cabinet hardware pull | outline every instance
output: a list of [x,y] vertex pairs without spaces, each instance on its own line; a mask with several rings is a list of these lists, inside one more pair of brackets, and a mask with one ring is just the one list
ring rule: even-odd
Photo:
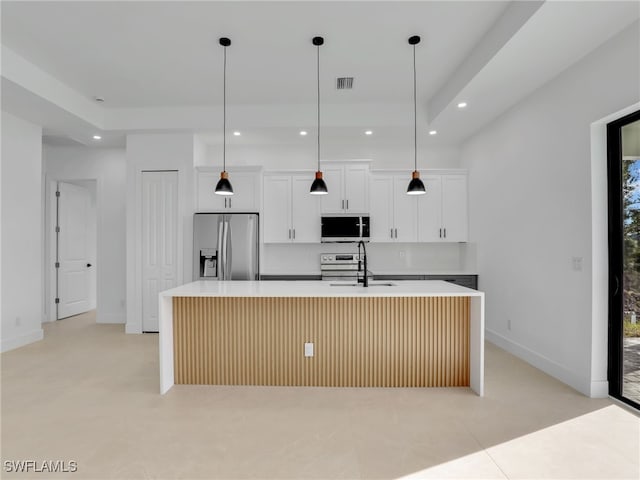
[[232,200],[230,197],[229,202],[229,208],[233,207],[232,206],[232,202],[231,204]]
[[444,228],[444,238],[446,238],[446,228]]
[[346,201],[346,210],[350,209],[349,208],[348,198]]
[[442,238],[442,230],[440,227],[439,232],[439,238]]
[[394,229],[395,236],[396,240],[398,238],[397,235],[398,235],[397,232],[397,228]]
[[293,238],[295,241],[295,229],[293,229]]
[[390,231],[390,238],[393,238],[393,228],[391,228]]
[[291,229],[289,229],[288,232],[288,238],[291,239]]

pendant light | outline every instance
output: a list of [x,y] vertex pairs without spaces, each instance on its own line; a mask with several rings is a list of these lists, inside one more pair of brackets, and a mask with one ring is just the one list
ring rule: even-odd
[[417,123],[416,76],[415,46],[421,41],[420,36],[412,36],[408,39],[408,43],[413,46],[413,90],[414,112],[414,170],[412,173],[412,178],[408,186],[407,193],[409,195],[418,195],[425,194],[426,190],[424,185],[420,178],[420,175],[417,169]]
[[219,44],[224,47],[223,81],[223,171],[221,172],[220,179],[217,184],[215,190],[215,194],[228,196],[234,193],[230,182],[228,179],[228,172],[226,172],[226,49],[231,43],[230,39],[222,36],[219,40]]
[[324,42],[323,37],[317,36],[312,39],[312,43],[316,46],[317,54],[317,153],[318,169],[315,174],[315,178],[310,189],[310,194],[315,195],[324,195],[328,194],[327,186],[323,179],[323,175],[320,169],[320,77],[319,54],[319,48]]

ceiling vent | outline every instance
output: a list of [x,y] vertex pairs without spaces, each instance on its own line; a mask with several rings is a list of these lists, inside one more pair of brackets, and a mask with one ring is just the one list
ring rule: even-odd
[[348,90],[353,88],[353,84],[354,78],[352,77],[338,77],[336,80],[336,89],[339,90]]

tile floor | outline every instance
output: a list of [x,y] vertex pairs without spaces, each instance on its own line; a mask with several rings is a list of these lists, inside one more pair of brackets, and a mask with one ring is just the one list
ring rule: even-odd
[[123,325],[97,325],[92,313],[45,325],[45,340],[2,355],[1,431],[3,470],[6,460],[75,460],[79,471],[65,474],[2,474],[2,478],[138,479],[268,478],[273,479],[443,478],[640,479],[640,417],[606,399],[589,399],[489,343],[486,349],[486,397],[478,398],[468,388],[392,389],[175,386],[166,396],[159,396],[157,335],[125,335]]

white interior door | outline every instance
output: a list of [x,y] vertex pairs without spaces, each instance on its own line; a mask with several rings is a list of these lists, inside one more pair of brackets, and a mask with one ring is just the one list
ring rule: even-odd
[[142,331],[147,332],[157,332],[159,327],[158,314],[159,292],[176,286],[178,271],[177,265],[178,253],[177,249],[178,209],[178,173],[174,171],[164,171],[160,172],[142,172],[142,321]]
[[58,297],[57,320],[79,314],[90,310],[90,279],[89,270],[91,266],[89,260],[90,219],[91,197],[87,188],[59,181],[58,188],[59,193],[58,204],[58,225],[59,229],[58,238]]

